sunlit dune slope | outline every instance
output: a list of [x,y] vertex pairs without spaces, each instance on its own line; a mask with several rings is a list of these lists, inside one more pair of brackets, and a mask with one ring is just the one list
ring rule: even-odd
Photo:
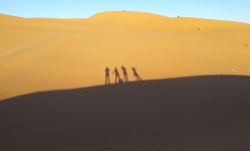
[[[231,74],[250,75],[250,24],[232,22],[189,18],[171,18],[147,13],[131,12],[121,11],[123,12],[107,12],[101,13],[87,19],[51,19],[23,18],[4,15],[0,15],[0,99],[6,98],[36,91],[71,88],[100,84],[104,83],[104,69],[107,65],[111,67],[125,65],[130,70],[131,66],[136,66],[139,72],[144,79],[151,79],[186,76],[193,75],[216,74]],[[133,76],[129,70],[130,80]]]

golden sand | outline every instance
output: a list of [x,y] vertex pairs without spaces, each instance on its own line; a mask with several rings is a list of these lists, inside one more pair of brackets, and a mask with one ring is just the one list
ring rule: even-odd
[[[154,79],[198,75],[228,74],[245,75],[250,75],[250,25],[245,23],[241,23],[201,19],[187,18],[170,18],[153,14],[122,11],[124,12],[107,12],[101,13],[87,19],[50,19],[22,18],[4,15],[0,15],[0,100],[11,97],[34,92],[58,89],[64,89],[104,84],[104,70],[106,66],[114,67],[124,65],[130,70],[131,66],[136,66],[143,79]],[[130,80],[132,78],[131,70],[129,71]]]

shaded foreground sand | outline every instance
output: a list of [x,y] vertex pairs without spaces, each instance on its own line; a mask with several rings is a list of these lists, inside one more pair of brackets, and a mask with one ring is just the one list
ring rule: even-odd
[[175,151],[227,151],[231,150],[238,151],[250,151],[250,109],[250,77],[238,76],[204,76],[202,77],[193,77],[151,81],[147,81],[136,83],[131,83],[124,85],[116,85],[105,87],[101,86],[97,87],[64,91],[58,91],[37,93],[14,98],[0,102],[0,150],[9,151],[17,151],[21,150],[30,151],[103,151],[107,150],[122,151],[164,151],[168,150]]
[[250,25],[246,23],[242,23],[212,20],[180,17],[181,18],[172,18],[146,13],[123,11],[125,12],[105,12],[86,19],[51,19],[23,18],[4,15],[0,15],[0,100],[28,93],[59,89],[64,89],[95,85],[104,83],[104,69],[107,65],[111,67],[124,65],[127,67],[136,66],[141,74],[143,79],[159,79],[173,77],[222,74],[250,75]]

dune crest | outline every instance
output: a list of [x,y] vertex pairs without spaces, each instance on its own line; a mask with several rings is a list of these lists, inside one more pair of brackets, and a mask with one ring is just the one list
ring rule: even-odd
[[152,26],[159,27],[162,23],[166,23],[170,20],[174,20],[173,19],[158,15],[156,15],[148,13],[137,12],[121,11],[120,12],[114,11],[110,11],[112,12],[107,12],[99,13],[87,19],[88,21],[89,22],[99,24],[104,24],[108,25],[113,26],[130,27],[128,26],[135,27],[140,27],[140,28]]
[[[1,85],[0,90],[0,100],[11,97],[32,92],[57,89],[64,89],[104,84],[104,70],[106,66],[114,67],[124,65],[129,69],[133,66],[137,67],[141,74],[143,79],[154,79],[198,75],[228,74],[245,75],[250,75],[250,53],[249,49],[250,29],[250,25],[245,23],[232,22],[190,18],[171,18],[147,13],[120,11],[116,12],[105,12],[86,19],[57,19],[21,18],[5,15],[0,15],[0,81]],[[131,70],[128,75],[132,79]]]

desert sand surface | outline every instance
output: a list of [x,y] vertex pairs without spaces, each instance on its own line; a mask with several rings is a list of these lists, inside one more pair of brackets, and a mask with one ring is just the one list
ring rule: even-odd
[[168,150],[175,151],[250,151],[250,101],[250,77],[242,76],[202,76],[198,77],[176,78],[163,80],[147,81],[118,85],[93,87],[89,88],[78,89],[37,93],[22,96],[10,99],[0,102],[0,150],[7,151],[70,151],[164,151]]
[[[129,69],[133,66],[136,66],[143,79],[159,79],[164,78],[203,75],[250,75],[250,25],[246,23],[233,22],[181,17],[179,18],[171,18],[148,13],[119,11],[105,12],[97,14],[92,17],[84,19],[60,19],[38,18],[24,18],[0,14],[0,100],[34,92],[49,90],[66,89],[89,86],[99,85],[104,83],[104,68],[108,66],[112,67],[124,65]],[[132,79],[130,71],[130,79]]]

